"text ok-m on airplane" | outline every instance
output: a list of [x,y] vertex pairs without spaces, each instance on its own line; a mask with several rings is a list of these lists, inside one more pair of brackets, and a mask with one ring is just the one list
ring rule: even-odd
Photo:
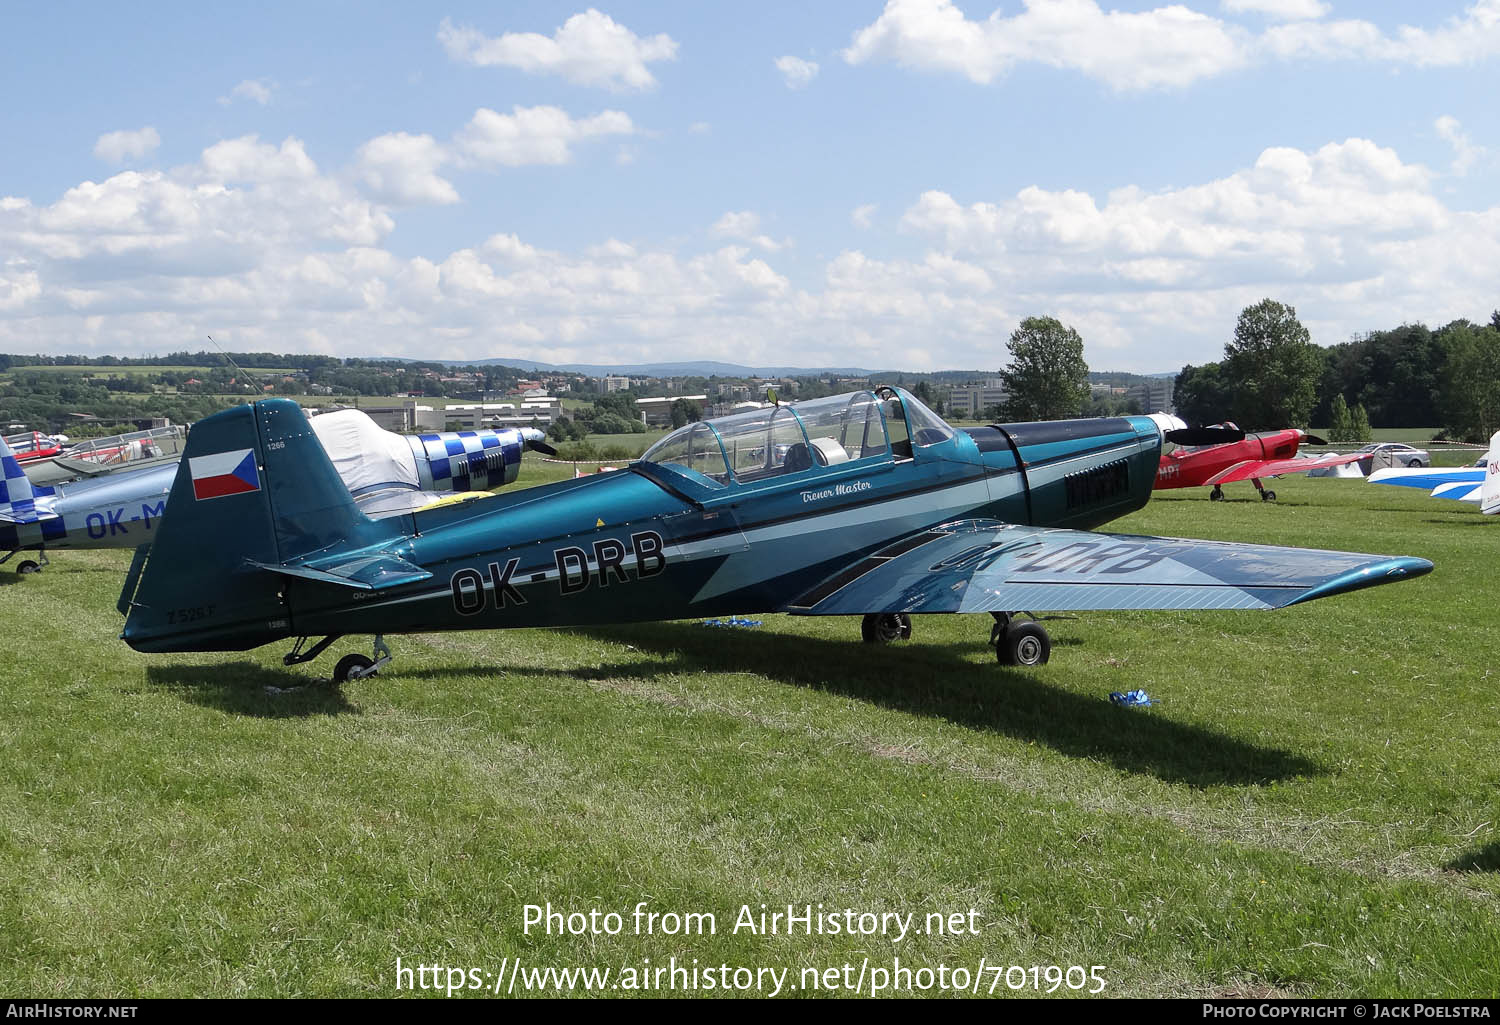
[[296,637],[287,665],[312,659],[342,635],[376,634],[376,660],[354,653],[339,662],[336,679],[369,676],[389,657],[379,635],[408,632],[618,623],[757,612],[863,616],[863,637],[874,642],[909,636],[911,614],[973,612],[994,616],[990,639],[1003,663],[1032,665],[1047,661],[1051,645],[1043,625],[1021,612],[1105,609],[1267,609],[1418,576],[1432,569],[1423,559],[1089,532],[1146,504],[1156,477],[1164,431],[1157,418],[1127,417],[954,429],[904,390],[884,389],[774,406],[686,426],[663,439],[626,470],[375,519],[362,513],[296,404],[272,399],[218,413],[194,427],[152,547],[138,551],[121,596],[125,641],[142,652],[241,650]]

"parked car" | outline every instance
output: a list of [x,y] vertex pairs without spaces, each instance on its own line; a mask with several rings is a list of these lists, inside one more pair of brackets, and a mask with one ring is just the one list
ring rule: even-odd
[[[1368,477],[1373,468],[1394,467],[1431,467],[1431,460],[1429,452],[1403,443],[1387,442],[1367,445],[1357,450],[1361,455],[1368,453],[1368,457],[1362,457],[1359,461],[1360,468]],[[1378,460],[1379,466],[1375,466]]]

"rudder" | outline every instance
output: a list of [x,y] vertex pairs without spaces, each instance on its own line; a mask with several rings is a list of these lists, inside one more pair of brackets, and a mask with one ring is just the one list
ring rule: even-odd
[[229,409],[199,422],[191,431],[154,543],[134,594],[122,593],[121,603],[129,609],[122,637],[137,651],[245,650],[291,635],[294,628],[282,577],[252,564],[280,565],[299,558],[361,547],[393,536],[398,530],[363,517],[299,407],[288,400],[269,400]]

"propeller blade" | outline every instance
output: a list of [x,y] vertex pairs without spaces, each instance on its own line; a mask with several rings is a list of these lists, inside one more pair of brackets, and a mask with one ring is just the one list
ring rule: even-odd
[[530,449],[551,457],[556,457],[558,454],[556,449],[549,444],[543,441],[531,440],[526,443],[526,447]]
[[1325,446],[1329,444],[1325,439],[1309,434],[1304,434],[1301,441],[1314,445],[1321,446]]
[[1217,427],[1201,427],[1172,430],[1164,433],[1165,440],[1179,445],[1194,446],[1231,443],[1243,440],[1246,436],[1243,430]]

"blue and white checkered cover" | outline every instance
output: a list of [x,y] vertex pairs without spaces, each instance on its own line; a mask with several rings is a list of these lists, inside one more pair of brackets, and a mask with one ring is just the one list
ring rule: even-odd
[[408,436],[425,490],[454,491],[488,490],[514,481],[519,472],[524,442],[519,430],[482,430]]

